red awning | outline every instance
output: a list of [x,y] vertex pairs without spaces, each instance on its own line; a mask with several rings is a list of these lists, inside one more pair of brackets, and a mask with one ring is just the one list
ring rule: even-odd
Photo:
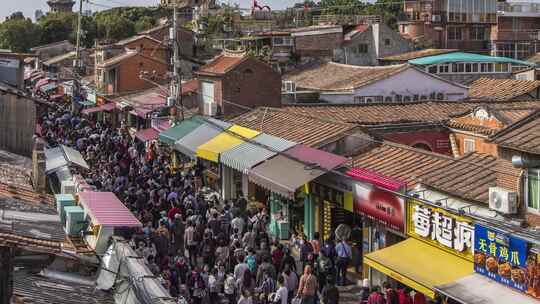
[[145,142],[157,139],[157,138],[159,135],[159,131],[156,131],[158,130],[151,128],[147,128],[149,129],[142,129],[135,133],[135,137],[144,142]]
[[347,158],[331,153],[321,150],[312,148],[305,145],[297,145],[292,148],[284,152],[295,159],[308,164],[312,164],[321,168],[328,170],[332,170],[341,166],[347,162]]
[[84,115],[88,115],[94,113],[100,112],[102,111],[101,107],[97,106],[99,107],[93,107],[84,109],[80,112]]
[[393,191],[398,191],[402,189],[407,185],[406,182],[401,181],[375,173],[366,169],[360,168],[354,168],[349,171],[345,174],[357,180],[370,183],[379,187]]
[[106,111],[109,112],[115,109],[116,108],[116,104],[114,103],[108,103],[103,105],[95,107],[84,109],[80,112],[83,114],[87,114],[86,115],[93,113]]

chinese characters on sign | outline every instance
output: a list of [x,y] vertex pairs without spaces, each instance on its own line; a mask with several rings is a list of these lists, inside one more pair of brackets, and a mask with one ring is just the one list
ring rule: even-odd
[[375,220],[389,228],[401,232],[405,232],[405,203],[404,199],[392,193],[373,187],[369,187],[357,181],[354,186],[354,208],[355,212],[368,216],[370,218]]
[[454,251],[461,256],[472,260],[472,251],[474,244],[474,227],[469,220],[449,213],[441,209],[431,207],[420,203],[416,201],[409,201],[409,214],[408,233],[413,236],[418,237],[440,247]]
[[527,242],[523,240],[477,224],[475,227],[475,245],[474,264],[475,272],[479,273],[501,283],[514,288],[538,298],[540,298],[540,286],[537,285],[540,281],[538,277],[540,268],[535,254],[532,254],[527,257],[528,249]]

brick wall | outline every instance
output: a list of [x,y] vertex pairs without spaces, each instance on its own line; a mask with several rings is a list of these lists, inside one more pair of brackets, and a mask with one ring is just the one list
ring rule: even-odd
[[449,142],[449,134],[447,131],[439,130],[425,130],[423,131],[399,132],[383,134],[383,137],[387,140],[413,147],[421,148],[422,147],[427,147],[433,152],[447,155],[451,155],[451,150]]
[[327,34],[300,36],[295,37],[295,44],[296,52],[301,56],[333,56],[333,50],[341,45],[343,38],[342,33],[329,33]]
[[163,44],[160,45],[159,43],[153,40],[144,38],[130,42],[124,46],[133,50],[139,50],[143,54],[147,56],[155,58],[159,58],[164,61],[167,60],[167,50]]
[[122,62],[117,68],[117,93],[136,91],[146,89],[153,87],[150,83],[139,78],[140,70],[149,71],[156,71],[159,78],[164,78],[167,71],[167,65],[150,59],[139,56],[134,56]]
[[486,142],[486,139],[480,137],[458,133],[456,133],[456,139],[458,146],[460,155],[464,154],[465,139],[471,139],[475,141],[475,151],[481,153],[492,155],[496,157],[498,156],[497,149],[497,145]]
[[[252,108],[262,106],[281,107],[281,75],[273,70],[269,65],[255,59],[248,59],[224,76],[222,84],[223,86],[222,90],[224,99]],[[223,103],[223,114],[229,116],[246,112],[246,109],[230,104]]]
[[[192,57],[194,56],[194,33],[190,31],[183,28],[179,28],[179,34],[180,54],[185,56]],[[163,41],[167,38],[168,40],[169,31],[169,27],[164,27],[163,29],[157,30],[149,34],[152,37],[158,40]]]

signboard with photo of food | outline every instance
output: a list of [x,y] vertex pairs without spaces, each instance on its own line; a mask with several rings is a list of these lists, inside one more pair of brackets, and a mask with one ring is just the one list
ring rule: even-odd
[[524,240],[510,236],[499,231],[476,224],[475,226],[474,265],[475,272],[486,276],[496,281],[538,298],[540,298],[540,290],[534,290],[540,288],[540,273],[536,273],[540,268],[535,254],[528,255],[528,243]]

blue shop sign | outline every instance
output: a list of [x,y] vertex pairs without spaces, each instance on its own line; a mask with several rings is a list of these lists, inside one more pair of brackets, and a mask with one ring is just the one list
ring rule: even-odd
[[476,224],[475,226],[474,263],[475,272],[486,276],[496,281],[519,290],[526,293],[528,288],[526,264],[528,251],[527,242],[521,239],[510,236],[508,234]]

